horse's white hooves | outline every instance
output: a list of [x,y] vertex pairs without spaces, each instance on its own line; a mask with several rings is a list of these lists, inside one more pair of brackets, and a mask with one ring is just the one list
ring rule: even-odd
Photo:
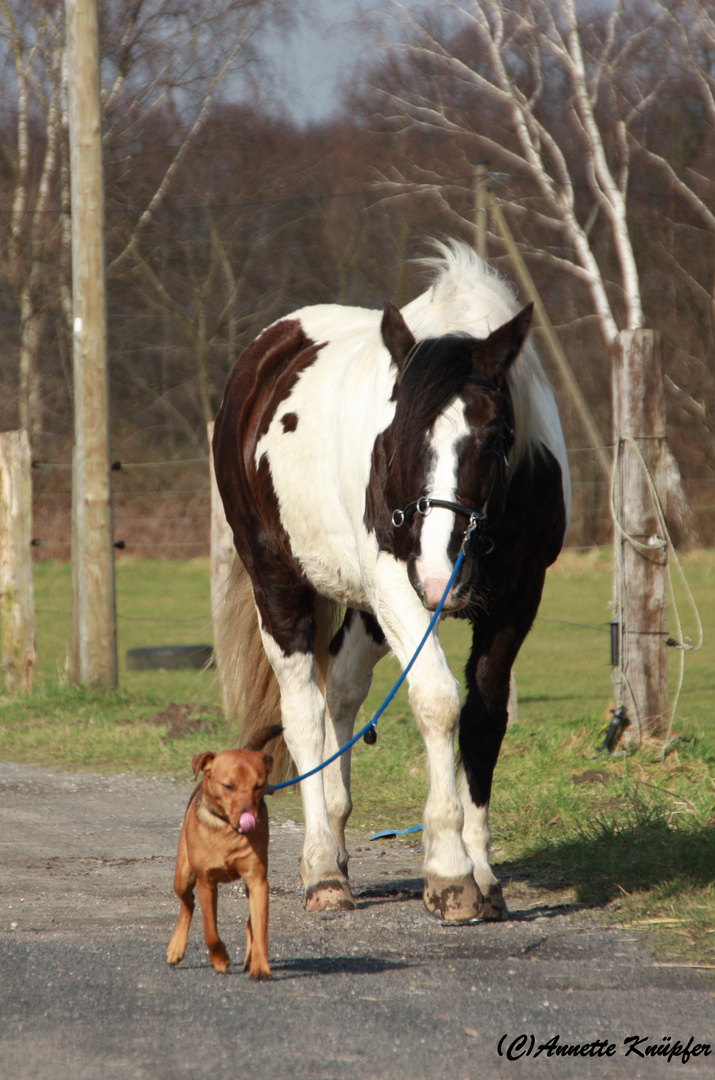
[[349,886],[348,882],[337,879],[322,881],[314,885],[306,887],[305,896],[305,910],[311,912],[334,911],[350,911],[356,909],[356,903]]
[[507,906],[504,899],[501,887],[498,883],[491,884],[483,897],[483,905],[479,914],[481,920],[490,921],[506,921],[509,917]]
[[423,900],[428,911],[437,918],[451,924],[468,923],[479,917],[483,904],[483,897],[472,876],[449,881],[433,877],[426,878],[424,883]]

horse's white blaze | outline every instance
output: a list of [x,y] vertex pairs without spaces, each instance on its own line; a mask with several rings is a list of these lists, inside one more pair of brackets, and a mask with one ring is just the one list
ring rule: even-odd
[[[420,535],[421,553],[415,564],[416,573],[424,591],[425,602],[428,607],[435,608],[444,592],[453,568],[447,551],[454,524],[454,515],[449,511],[438,508],[429,513],[423,521]],[[455,502],[458,460],[457,453],[458,444],[469,433],[464,404],[460,399],[451,404],[438,418],[433,427],[430,442],[430,449],[433,455],[433,465],[426,492],[428,496]]]

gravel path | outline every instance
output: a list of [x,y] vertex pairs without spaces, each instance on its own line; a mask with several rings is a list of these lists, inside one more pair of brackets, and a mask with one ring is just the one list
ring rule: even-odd
[[[224,887],[219,899],[219,927],[235,964],[227,976],[215,976],[208,963],[197,910],[184,963],[170,970],[163,957],[179,909],[171,888],[177,833],[191,785],[134,777],[71,776],[0,763],[0,1076],[11,1080],[166,1080],[215,1076],[311,1080],[474,1080],[481,1077],[715,1077],[715,1055],[652,1057],[645,1050],[676,1043],[715,1044],[715,985],[693,969],[657,965],[625,932],[599,928],[582,915],[549,906],[529,890],[506,895],[513,918],[507,923],[444,929],[421,906],[420,849],[392,841],[370,843],[359,833],[352,836],[351,875],[359,909],[353,913],[314,916],[303,912],[297,869],[302,829],[268,804],[271,815],[269,952],[274,980],[254,984],[241,971],[246,905],[240,886]],[[582,1047],[581,1056],[556,1054],[556,1047]]]

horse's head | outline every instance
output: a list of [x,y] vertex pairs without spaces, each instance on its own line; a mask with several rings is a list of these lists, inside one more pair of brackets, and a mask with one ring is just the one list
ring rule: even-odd
[[478,554],[491,550],[489,531],[501,517],[508,481],[509,455],[514,439],[514,417],[507,373],[525,341],[531,321],[531,305],[483,340],[455,333],[417,343],[396,308],[386,304],[381,335],[399,371],[394,393],[397,403],[394,421],[385,437],[386,469],[384,495],[391,503],[394,555],[406,561],[410,581],[426,608],[434,610],[443,596],[471,520],[473,529],[465,546],[465,559],[445,603],[445,610],[457,610],[469,602]]

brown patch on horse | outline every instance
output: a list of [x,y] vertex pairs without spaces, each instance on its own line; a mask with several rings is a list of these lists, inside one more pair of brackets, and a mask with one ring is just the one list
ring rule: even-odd
[[[282,320],[266,330],[241,353],[227,383],[222,404],[215,423],[213,445],[215,475],[240,559],[254,581],[263,567],[280,588],[282,580],[291,597],[290,618],[286,618],[279,607],[272,606],[260,590],[255,593],[255,600],[265,625],[286,655],[299,651],[311,651],[313,647],[313,591],[304,580],[301,568],[293,556],[288,536],[281,522],[278,503],[266,455],[256,462],[256,449],[282,402],[289,397],[303,371],[314,363],[322,347],[306,335],[299,320]],[[300,618],[300,629],[296,635],[296,613]]]

